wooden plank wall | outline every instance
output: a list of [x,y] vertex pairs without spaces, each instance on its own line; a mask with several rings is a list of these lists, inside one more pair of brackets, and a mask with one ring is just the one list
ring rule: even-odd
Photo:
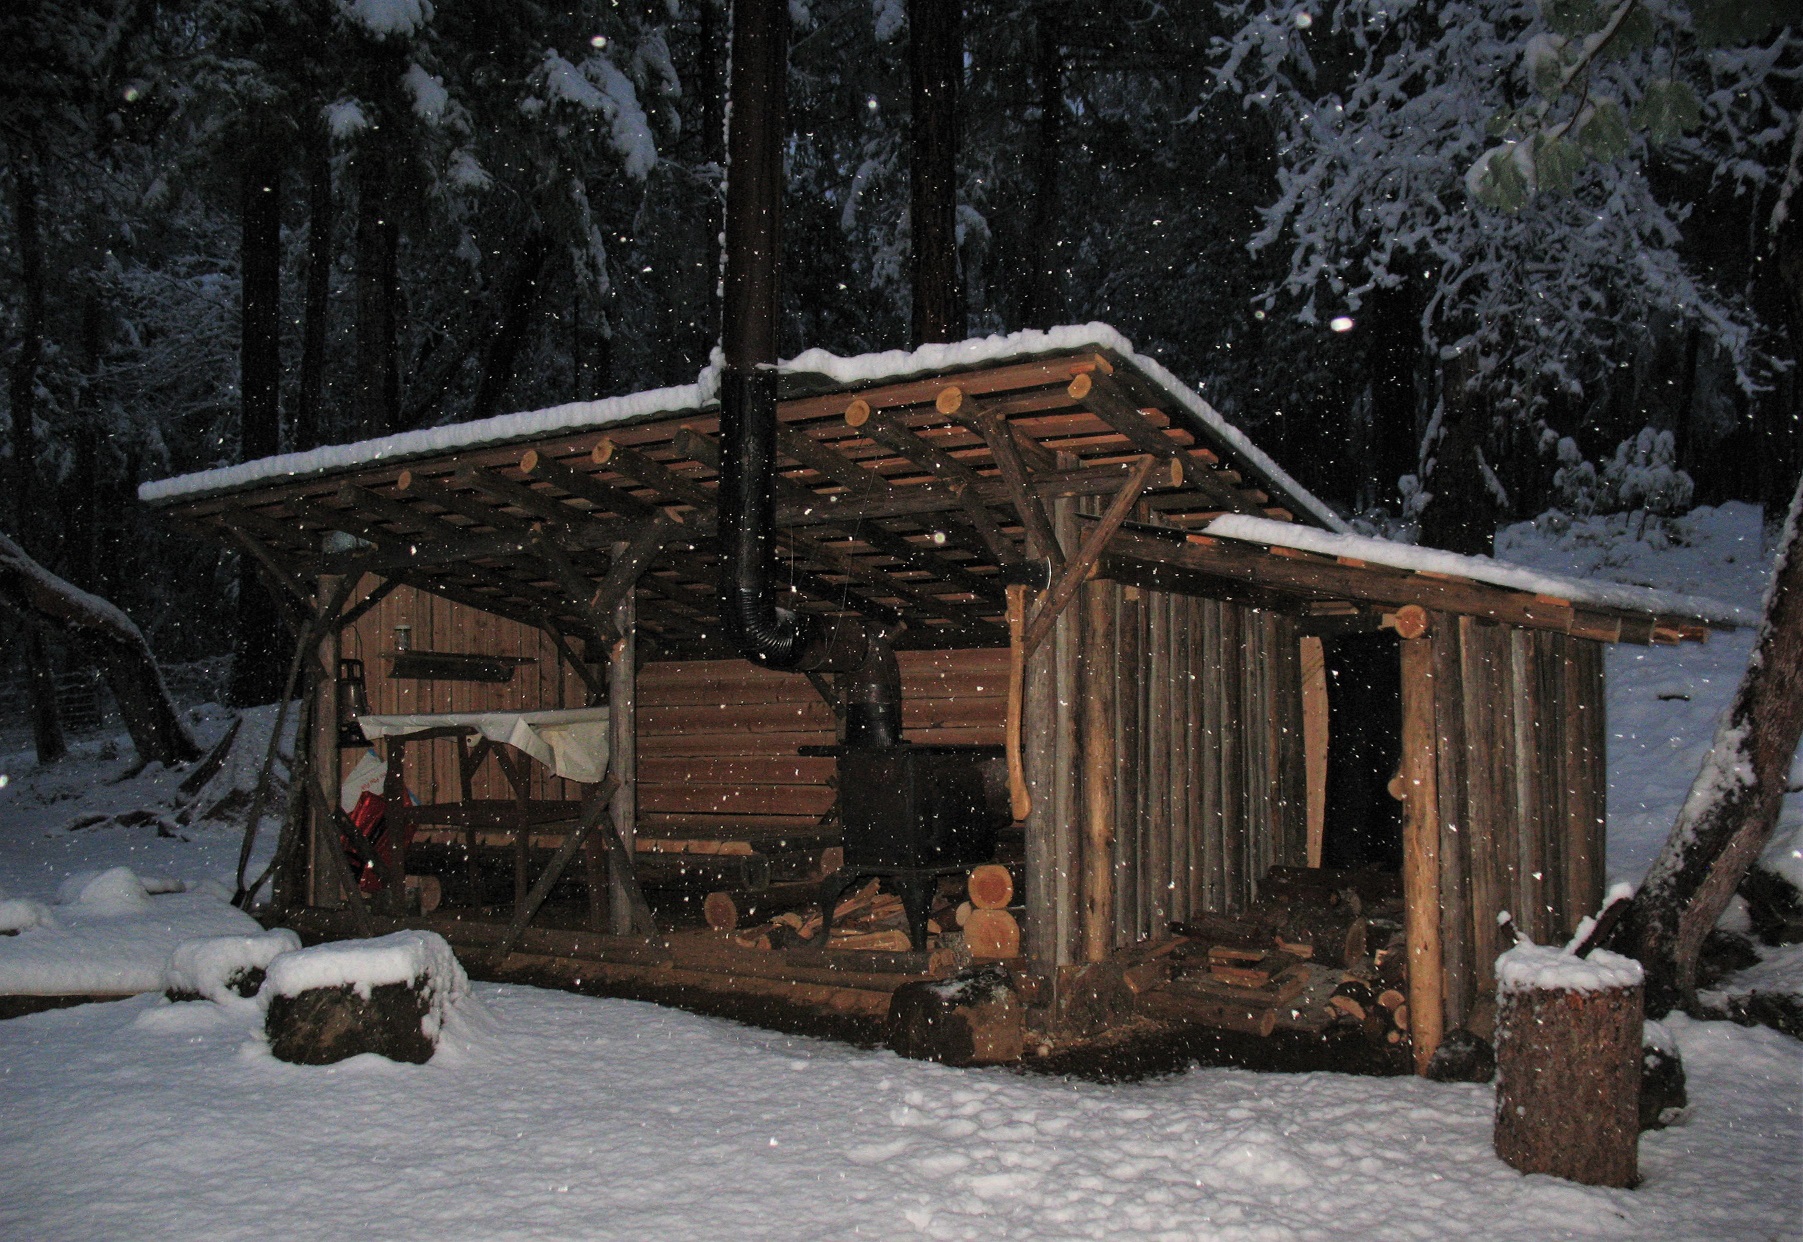
[[[831,759],[798,757],[797,747],[833,742],[832,715],[804,677],[728,660],[691,663],[653,663],[641,668],[638,681],[638,808],[641,829],[649,834],[692,827],[789,829],[814,824],[833,803]],[[541,631],[403,585],[345,632],[344,656],[364,659],[371,709],[379,714],[581,707],[587,688]],[[905,737],[918,742],[1001,744],[1006,702],[1006,649],[902,653]],[[384,653],[395,650],[394,626],[410,623],[414,649],[534,657],[508,684],[393,679]],[[409,746],[409,787],[421,801],[452,801],[459,797],[455,744],[448,741]],[[532,765],[535,797],[577,798],[580,790]],[[511,797],[498,766],[489,761],[473,782],[476,797]],[[347,773],[363,752],[346,750],[341,763]],[[352,601],[365,597],[378,580],[361,583]]]
[[[743,660],[647,664],[638,675],[639,806],[641,831],[654,835],[710,826],[750,831],[802,828],[816,823],[833,804],[833,759],[799,757],[799,747],[833,743],[832,714],[804,676],[767,670]],[[935,652],[901,652],[904,738],[920,743],[1001,745],[1006,705],[1007,650],[972,649]]]
[[[1252,902],[1257,883],[1272,864],[1301,865],[1306,861],[1307,829],[1299,638],[1287,617],[1213,600],[1108,584],[1115,611],[1115,732],[1118,769],[1115,803],[1115,946],[1169,937],[1169,923],[1203,912],[1236,912]],[[1081,693],[1073,615],[1061,619],[1029,668],[1025,753],[1034,808],[1028,823],[1028,952],[1037,970],[1081,960],[1077,911],[1081,803],[1075,720]]]
[[1466,617],[1435,616],[1432,629],[1440,826],[1440,900],[1448,1027],[1461,1026],[1479,1000],[1494,994],[1494,960],[1503,947],[1496,916],[1507,909],[1523,932],[1542,943],[1563,941],[1601,902],[1604,858],[1605,730],[1601,643],[1550,632],[1517,630]]
[[[588,701],[586,684],[563,662],[550,638],[537,629],[407,586],[400,586],[343,633],[342,655],[363,660],[371,710],[379,715],[496,710],[535,710],[583,706]],[[496,684],[392,678],[386,654],[395,651],[395,626],[412,625],[411,642],[416,650],[531,657],[533,662],[518,669],[510,682]],[[422,802],[455,801],[460,795],[455,742],[444,741],[408,746],[408,784],[413,795]],[[478,772],[472,789],[477,798],[509,798],[512,793],[497,765],[490,759]],[[578,786],[550,776],[532,763],[534,798],[578,798]],[[367,576],[352,595],[353,604],[368,595],[381,580]],[[365,752],[345,749],[340,756],[346,774]]]

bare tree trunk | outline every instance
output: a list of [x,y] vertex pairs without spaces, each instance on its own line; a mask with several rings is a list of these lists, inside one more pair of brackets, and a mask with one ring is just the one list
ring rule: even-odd
[[1444,408],[1439,441],[1430,450],[1434,468],[1423,472],[1423,484],[1432,496],[1420,517],[1420,543],[1463,554],[1487,556],[1493,553],[1498,507],[1492,495],[1483,456],[1484,436],[1487,424],[1481,395],[1472,390],[1470,382],[1476,373],[1476,356],[1470,352],[1445,362],[1442,379]]
[[1022,305],[1022,318],[1025,326],[1045,328],[1057,325],[1065,317],[1057,245],[1060,220],[1059,197],[1062,145],[1066,117],[1062,37],[1066,10],[1055,0],[1042,3],[1036,18],[1037,42],[1034,73],[1040,112],[1035,140],[1033,216],[1026,248],[1031,258]]
[[[19,345],[10,370],[9,398],[12,426],[14,520],[20,539],[30,546],[38,546],[39,498],[36,484],[38,451],[36,434],[37,390],[44,349],[45,317],[44,239],[40,214],[40,186],[34,153],[17,153],[11,165],[22,300]],[[27,684],[36,754],[40,764],[56,763],[68,754],[58,710],[48,646],[42,633],[33,626],[26,636]]]
[[79,589],[44,569],[10,538],[0,534],[0,602],[34,622],[52,628],[90,654],[101,669],[122,712],[141,762],[170,765],[198,758],[201,752],[169,697],[154,657],[137,625],[112,603]]
[[1773,833],[1803,725],[1803,533],[1800,529],[1803,490],[1800,486],[1790,506],[1765,604],[1758,645],[1671,834],[1612,937],[1613,946],[1638,958],[1646,969],[1646,1011],[1656,1017],[1678,1005],[1695,1006],[1698,957],[1704,940]]
[[399,426],[399,385],[397,365],[398,279],[399,224],[395,214],[392,158],[383,134],[371,134],[357,154],[358,212],[356,235],[356,405],[359,437],[384,435]]
[[[268,143],[253,143],[240,168],[241,282],[240,393],[240,460],[250,461],[279,452],[281,157]],[[274,701],[281,689],[280,628],[277,611],[249,558],[239,557],[235,652],[228,697],[235,706],[247,706]]]
[[966,311],[960,277],[956,229],[957,159],[960,140],[960,100],[963,71],[960,0],[909,0],[911,107],[910,130],[910,222],[913,344],[962,340],[966,334]]
[[302,451],[324,443],[323,404],[326,350],[332,265],[334,257],[335,206],[328,135],[320,124],[309,127],[306,152],[309,199],[307,269],[303,308],[302,347],[293,428],[294,448]]
[[468,415],[471,420],[489,417],[501,411],[501,404],[525,339],[531,313],[538,300],[538,283],[548,251],[545,235],[535,227],[521,240],[519,252],[497,310],[499,315],[484,351],[481,379]]

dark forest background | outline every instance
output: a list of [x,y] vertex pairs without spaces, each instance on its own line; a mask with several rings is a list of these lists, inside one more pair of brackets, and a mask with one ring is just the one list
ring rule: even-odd
[[[1700,112],[1670,125],[1672,140],[1596,148],[1556,200],[1512,214],[1468,200],[1459,188],[1492,112],[1523,94],[1512,67],[1549,13],[1507,0],[1359,4],[793,0],[783,353],[819,346],[844,355],[911,345],[909,276],[910,11],[962,19],[958,251],[969,334],[1105,319],[1186,379],[1322,497],[1372,530],[1434,539],[1428,496],[1477,512],[1479,551],[1497,522],[1561,511],[1655,513],[1738,498],[1781,509],[1798,471],[1791,226],[1770,227],[1793,144],[1796,44],[1786,28],[1748,27],[1734,65],[1700,61],[1682,20],[1617,70],[1638,119],[1666,81],[1695,75]],[[270,609],[240,595],[235,555],[166,531],[134,499],[139,481],[285,451],[693,380],[716,342],[727,13],[721,0],[13,0],[0,19],[0,287],[6,523],[45,566],[127,609],[167,663],[199,661],[251,644],[232,693],[242,702],[269,696]],[[1630,175],[1672,227],[1626,248],[1668,261],[1643,267],[1594,247],[1601,213]],[[1584,331],[1536,334],[1519,302],[1457,299],[1473,287],[1529,289],[1535,277],[1558,281]],[[1440,126],[1450,147],[1435,181],[1384,169],[1381,157]],[[1425,109],[1410,120],[1354,104],[1356,91],[1384,79]],[[5,642],[8,665],[72,657],[21,629]],[[1603,255],[1545,277],[1513,270],[1541,255]],[[1434,233],[1458,225],[1491,249]],[[1297,207],[1344,201],[1324,218]]]

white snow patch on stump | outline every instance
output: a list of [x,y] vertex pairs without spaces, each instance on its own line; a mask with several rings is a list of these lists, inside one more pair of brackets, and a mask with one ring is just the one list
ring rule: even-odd
[[203,998],[224,1005],[257,996],[270,964],[280,955],[301,950],[301,941],[294,931],[279,929],[254,935],[205,937],[182,941],[172,952],[164,986],[171,999]]

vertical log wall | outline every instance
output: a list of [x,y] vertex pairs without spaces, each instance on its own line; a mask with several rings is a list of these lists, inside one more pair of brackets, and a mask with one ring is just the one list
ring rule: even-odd
[[1481,999],[1494,996],[1494,961],[1502,948],[1496,915],[1507,909],[1523,932],[1542,943],[1564,940],[1601,902],[1604,864],[1605,735],[1602,644],[1551,632],[1512,629],[1467,617],[1434,616],[1431,666],[1439,830],[1440,914],[1447,1028],[1463,1025]]
[[1202,913],[1245,909],[1269,866],[1305,864],[1307,841],[1300,643],[1292,623],[1279,614],[1216,601],[1097,582],[1084,589],[1104,597],[1111,616],[1110,686],[1099,696],[1088,695],[1084,682],[1099,661],[1076,658],[1083,631],[1097,629],[1094,617],[1086,626],[1074,604],[1028,667],[1025,755],[1034,808],[1027,824],[1028,954],[1038,970],[1084,959],[1082,865],[1087,842],[1080,721],[1084,702],[1106,702],[1114,727],[1112,947],[1167,937],[1170,922]]

